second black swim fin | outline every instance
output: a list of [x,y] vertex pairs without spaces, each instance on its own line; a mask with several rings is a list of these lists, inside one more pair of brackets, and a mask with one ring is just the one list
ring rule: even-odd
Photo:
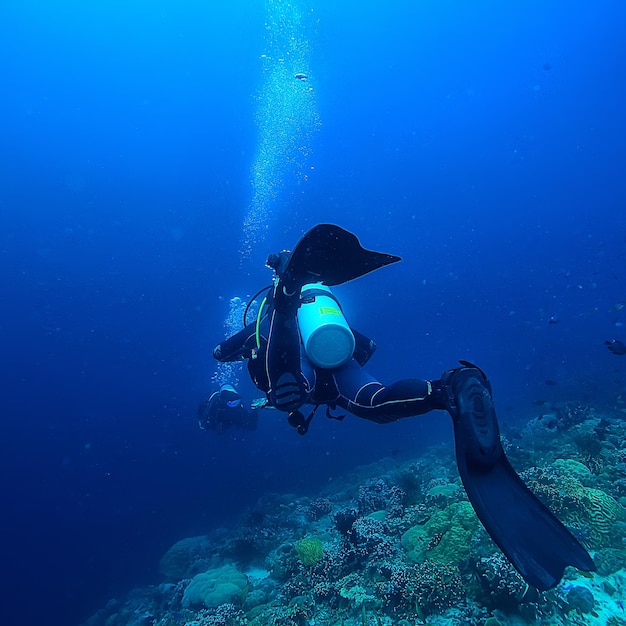
[[457,460],[460,475],[469,499],[478,517],[493,540],[529,585],[541,591],[552,588],[561,580],[565,567],[572,566],[584,571],[594,571],[595,566],[589,554],[568,530],[528,488],[510,464],[501,445],[494,407],[484,374],[478,368],[467,367],[453,371],[450,377],[450,389],[453,405],[448,409],[453,417]]

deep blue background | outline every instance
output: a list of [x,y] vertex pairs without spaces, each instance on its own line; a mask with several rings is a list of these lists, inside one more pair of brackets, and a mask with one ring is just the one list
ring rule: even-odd
[[[446,417],[433,415],[383,427],[348,419],[340,424],[317,418],[308,437],[299,439],[276,413],[267,412],[256,433],[217,438],[196,429],[195,405],[211,390],[211,348],[221,339],[230,297],[249,295],[271,278],[262,263],[268,252],[290,246],[316,221],[332,221],[354,230],[366,246],[402,255],[404,262],[336,290],[352,324],[375,338],[380,347],[370,369],[384,380],[410,376],[435,377],[459,358],[474,359],[489,372],[504,423],[533,418],[536,400],[579,400],[610,407],[625,390],[626,361],[607,352],[603,340],[626,337],[620,303],[626,302],[626,161],[624,8],[622,2],[384,2],[302,2],[321,129],[312,137],[309,182],[298,181],[285,163],[285,188],[268,215],[269,233],[246,261],[239,253],[243,220],[251,197],[250,170],[258,140],[254,117],[261,88],[266,12],[262,2],[170,2],[51,3],[5,0],[0,8],[1,96],[0,101],[1,409],[2,571],[0,621],[7,624],[76,624],[129,587],[156,582],[159,557],[176,540],[227,523],[266,490],[311,491],[344,470],[399,450],[401,458],[452,436]],[[256,395],[247,381],[241,389],[248,399]]]

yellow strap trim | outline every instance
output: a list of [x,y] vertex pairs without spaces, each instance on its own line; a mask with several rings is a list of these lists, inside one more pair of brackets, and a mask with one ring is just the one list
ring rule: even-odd
[[262,316],[263,310],[266,304],[267,300],[267,296],[265,296],[262,301],[259,307],[257,315],[255,334],[256,341],[256,345],[257,349],[260,349],[260,327]]

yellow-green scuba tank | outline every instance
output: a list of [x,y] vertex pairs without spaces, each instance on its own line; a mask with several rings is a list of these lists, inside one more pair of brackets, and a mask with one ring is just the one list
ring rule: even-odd
[[313,364],[323,369],[333,369],[339,367],[352,358],[355,348],[355,338],[345,318],[337,301],[329,288],[321,283],[305,284],[301,290],[301,302],[297,315],[299,328],[302,341],[306,354]]

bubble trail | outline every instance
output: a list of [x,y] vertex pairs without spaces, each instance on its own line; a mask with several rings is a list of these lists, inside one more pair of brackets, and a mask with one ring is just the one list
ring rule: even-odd
[[248,258],[255,245],[262,241],[271,225],[279,193],[284,186],[286,177],[291,174],[300,182],[304,182],[307,177],[304,171],[305,162],[310,153],[311,138],[320,125],[313,86],[314,78],[310,66],[310,46],[306,35],[307,25],[311,18],[311,11],[304,16],[301,9],[295,3],[285,0],[266,0],[266,51],[261,58],[263,65],[263,82],[257,98],[256,118],[258,141],[251,169],[251,198],[244,221],[242,251],[244,257]]

